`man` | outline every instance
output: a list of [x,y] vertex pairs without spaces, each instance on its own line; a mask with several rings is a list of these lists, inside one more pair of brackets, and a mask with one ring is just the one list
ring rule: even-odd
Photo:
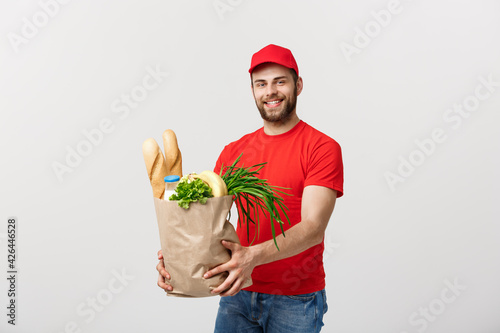
[[[284,223],[285,235],[276,236],[279,252],[272,239],[270,220],[261,215],[259,231],[251,223],[248,236],[246,226],[238,227],[237,232],[241,245],[223,240],[223,245],[231,251],[231,261],[212,269],[205,274],[207,278],[225,271],[229,273],[225,281],[212,292],[228,297],[221,297],[214,332],[298,332],[302,333],[319,332],[323,324],[322,318],[327,309],[325,289],[325,276],[322,259],[324,247],[324,234],[337,198],[343,195],[343,169],[340,145],[332,139],[299,119],[296,112],[296,101],[303,88],[303,81],[299,74],[298,67],[290,50],[270,44],[253,55],[250,69],[252,93],[264,123],[263,127],[226,146],[220,155],[214,171],[218,173],[222,165],[230,165],[242,153],[241,163],[248,166],[263,162],[268,162],[258,176],[273,185],[289,188],[290,196],[284,196],[284,201],[288,208],[291,225]],[[158,285],[165,290],[173,290],[168,284],[170,277],[164,268],[160,251],[158,268],[159,274]],[[251,276],[254,285],[241,290],[242,285]],[[251,247],[249,241],[255,238]]]

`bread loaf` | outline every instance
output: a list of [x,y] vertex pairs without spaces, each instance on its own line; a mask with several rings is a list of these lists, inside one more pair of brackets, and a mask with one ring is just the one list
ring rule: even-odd
[[163,134],[163,143],[164,147],[166,164],[167,168],[167,173],[170,175],[177,175],[182,178],[182,156],[180,150],[178,146],[177,139],[175,133],[170,129],[166,129]]
[[169,175],[164,157],[162,152],[158,144],[153,138],[148,138],[150,139],[145,140],[142,146],[143,154],[144,159],[150,181],[153,191],[153,196],[162,200],[164,196],[165,186],[164,176],[165,177]]

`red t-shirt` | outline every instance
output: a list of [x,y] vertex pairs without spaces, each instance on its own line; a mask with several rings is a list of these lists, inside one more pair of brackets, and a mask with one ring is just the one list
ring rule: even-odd
[[[306,186],[313,185],[323,186],[337,191],[337,197],[341,197],[343,193],[343,166],[340,146],[336,141],[305,123],[301,120],[296,126],[286,133],[272,136],[265,134],[263,128],[244,136],[240,139],[226,146],[220,155],[214,170],[218,174],[222,165],[230,166],[241,153],[242,155],[239,165],[248,167],[263,162],[268,162],[259,173],[258,178],[267,179],[269,184],[289,188],[288,192],[292,196],[283,196],[285,205],[289,208],[288,215],[290,219],[291,225],[285,219],[284,228],[286,236],[286,230],[301,221],[301,202],[303,190]],[[244,290],[272,294],[294,295],[315,292],[325,287],[325,275],[323,265],[324,241],[297,255],[277,261],[255,267],[252,274],[253,285]],[[272,239],[270,220],[261,214],[260,219],[260,231],[253,244],[258,244]],[[249,246],[248,238],[253,241],[256,229],[251,222],[248,236],[246,225],[237,226],[237,233],[242,246]],[[276,235],[280,234],[279,225],[275,224]]]

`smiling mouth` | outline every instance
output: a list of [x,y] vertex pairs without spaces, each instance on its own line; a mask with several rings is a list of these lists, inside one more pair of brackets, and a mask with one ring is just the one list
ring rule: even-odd
[[266,106],[270,107],[270,108],[279,106],[283,100],[277,99],[279,100],[274,100],[266,102],[263,103],[267,105]]

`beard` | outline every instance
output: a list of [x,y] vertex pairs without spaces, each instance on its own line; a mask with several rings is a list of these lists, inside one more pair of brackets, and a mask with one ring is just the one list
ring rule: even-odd
[[[283,99],[282,103],[279,108],[276,108],[276,110],[266,110],[264,102],[255,100],[256,105],[258,109],[263,120],[270,122],[276,123],[280,123],[284,124],[291,118],[292,114],[296,107],[297,95],[297,87],[295,86],[293,93],[290,99],[285,99],[285,96],[281,95],[274,95],[269,97],[268,100],[275,99]],[[282,110],[277,110],[280,108]]]

